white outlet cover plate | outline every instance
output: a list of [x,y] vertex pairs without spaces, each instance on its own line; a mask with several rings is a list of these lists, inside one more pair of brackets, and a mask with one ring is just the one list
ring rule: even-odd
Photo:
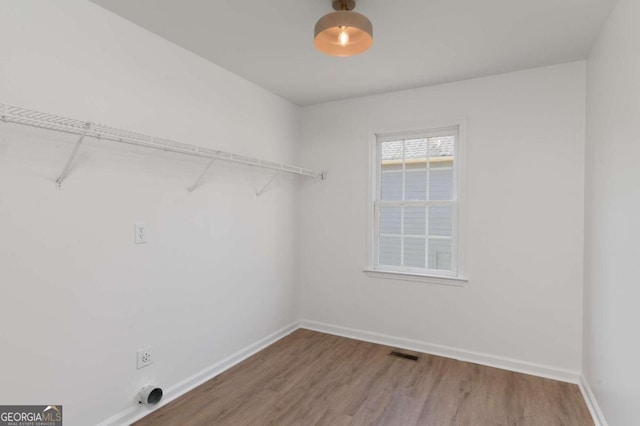
[[147,366],[153,363],[153,359],[152,355],[151,348],[144,348],[146,349],[142,349],[137,352],[137,368],[139,369]]
[[135,235],[134,233],[134,238],[135,244],[144,244],[148,242],[148,229],[146,223],[142,222],[137,222],[139,223],[135,223],[134,229]]

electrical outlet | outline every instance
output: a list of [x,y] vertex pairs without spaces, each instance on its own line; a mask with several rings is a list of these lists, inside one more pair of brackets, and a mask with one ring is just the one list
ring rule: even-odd
[[153,363],[152,353],[150,348],[145,348],[147,349],[139,350],[137,353],[137,368],[139,369],[145,367]]
[[134,238],[135,244],[142,244],[147,243],[147,227],[145,223],[141,222],[135,224],[135,233]]

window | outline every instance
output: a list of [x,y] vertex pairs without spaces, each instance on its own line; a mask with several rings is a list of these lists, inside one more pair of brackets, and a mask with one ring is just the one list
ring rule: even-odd
[[372,263],[373,271],[454,278],[460,278],[460,264],[459,217],[461,208],[459,200],[459,126],[436,130],[399,134],[376,134],[375,165],[374,206]]

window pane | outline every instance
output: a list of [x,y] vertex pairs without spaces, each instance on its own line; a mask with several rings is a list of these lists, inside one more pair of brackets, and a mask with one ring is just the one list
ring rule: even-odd
[[429,239],[429,245],[428,268],[438,270],[451,270],[452,260],[452,241],[445,239]]
[[429,200],[453,200],[453,169],[436,169],[430,169],[429,190]]
[[403,159],[403,141],[391,141],[387,142],[381,142],[381,159],[383,164],[390,161]]
[[401,250],[401,237],[379,237],[379,264],[383,265],[387,265],[400,266]]
[[419,235],[424,236],[426,228],[426,207],[404,207],[404,235]]
[[451,206],[431,206],[429,209],[429,236],[453,236],[453,220],[454,208]]
[[381,170],[384,172],[391,171],[402,172],[403,168],[402,164],[400,161],[399,163],[395,163],[383,164]]
[[411,160],[409,160],[409,162],[405,164],[405,169],[409,171],[419,170],[422,171],[426,170],[426,166],[427,160],[425,157],[425,159]]
[[380,207],[379,227],[381,234],[400,234],[401,230],[401,207]]
[[427,157],[427,147],[428,143],[426,139],[416,139],[412,140],[405,140],[405,163],[410,164],[420,160],[425,161]]
[[426,178],[427,174],[426,169],[421,170],[407,170],[405,177],[405,200],[410,201],[422,201],[426,200]]
[[448,157],[436,157],[430,159],[430,168],[433,169],[448,168],[452,168],[453,166],[453,159]]
[[398,201],[402,199],[402,172],[382,172],[381,179],[381,199],[384,201]]
[[425,268],[425,238],[404,238],[404,266],[410,267],[421,268]]
[[430,159],[447,157],[452,158],[454,157],[455,136],[445,136],[443,137],[433,137],[428,140],[429,155]]

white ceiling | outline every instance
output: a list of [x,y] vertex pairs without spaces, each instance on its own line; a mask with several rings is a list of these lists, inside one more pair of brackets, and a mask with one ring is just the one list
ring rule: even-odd
[[297,104],[302,105],[446,82],[577,60],[585,58],[615,0],[358,0],[356,10],[368,16],[374,26],[374,44],[368,52],[352,58],[333,58],[317,52],[313,45],[313,28],[318,18],[332,10],[331,0],[91,0],[107,9]]

